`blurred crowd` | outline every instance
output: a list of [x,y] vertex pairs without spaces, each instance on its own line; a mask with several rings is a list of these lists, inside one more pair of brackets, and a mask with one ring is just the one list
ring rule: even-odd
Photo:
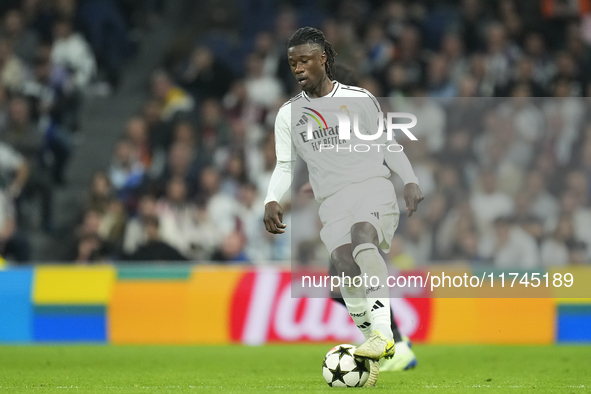
[[[80,109],[87,96],[108,95],[117,89],[124,61],[133,51],[132,30],[145,22],[152,4],[152,14],[158,11],[158,1],[74,0],[3,0],[0,5],[0,255],[19,262],[28,261],[31,255],[30,231],[39,228],[51,235],[56,229],[53,199],[56,188],[68,186],[64,175],[77,140],[76,135],[80,128]],[[142,9],[146,17],[137,17],[138,9]]]
[[[417,173],[425,198],[417,214],[408,219],[403,216],[389,256],[392,263],[401,267],[413,267],[430,261],[457,260],[494,265],[499,268],[533,269],[542,267],[589,263],[591,259],[591,214],[589,206],[591,171],[591,98],[557,96],[537,99],[531,97],[517,85],[507,98],[457,98],[450,102],[439,99],[411,98],[401,105],[406,111],[421,114],[426,121],[417,131],[419,141],[404,143],[406,151]],[[403,199],[398,203],[404,207]]]
[[[110,167],[95,173],[79,226],[74,230],[67,260],[80,262],[131,260],[181,260],[237,262],[259,264],[296,258],[308,262],[316,259],[317,234],[292,245],[289,236],[270,236],[262,226],[263,200],[275,162],[273,127],[278,108],[299,91],[286,60],[286,41],[298,27],[310,25],[320,28],[337,51],[337,63],[354,71],[342,77],[388,100],[390,107],[414,113],[421,121],[413,131],[419,142],[401,141],[414,167],[426,198],[415,216],[402,219],[388,259],[398,267],[410,267],[440,260],[463,260],[524,268],[591,262],[591,213],[589,197],[591,170],[591,8],[589,0],[485,1],[474,0],[414,1],[330,1],[213,0],[193,3],[198,11],[193,28],[172,42],[159,70],[154,70],[144,105],[122,128],[122,136],[112,149]],[[83,24],[71,25],[58,16],[53,23],[54,41],[43,41],[51,69],[61,64],[55,49],[60,37],[75,34],[90,54],[74,56],[79,69],[66,68],[64,100],[79,103],[77,96],[97,66],[109,86],[116,86],[121,48],[98,52]],[[0,130],[4,107],[6,126],[18,121],[20,131],[34,119],[36,127],[50,110],[17,91],[8,71],[1,71],[5,105],[0,94]],[[67,144],[59,142],[75,129],[77,106],[64,104],[60,116],[52,116],[43,133],[53,135],[55,143],[39,143],[52,159],[42,167],[54,177],[38,176],[59,183],[60,169],[67,160]],[[18,152],[0,166],[11,170],[12,182],[6,184],[3,201],[9,201],[21,183],[32,182],[40,193],[44,188],[32,173],[18,177],[17,157],[25,157],[31,167],[34,158],[8,138],[10,132],[0,131],[0,138]],[[33,65],[22,79],[29,82],[49,66],[38,65],[40,43],[33,52]],[[14,38],[6,38],[6,52],[26,65]],[[18,214],[7,208],[0,218],[0,244],[6,244],[1,231]],[[35,1],[22,1],[23,31],[36,33],[25,5]],[[11,70],[3,59],[0,39],[0,70]],[[283,203],[289,223],[290,201]],[[80,0],[79,7],[97,2]],[[54,11],[67,1],[55,1]],[[90,10],[75,15],[96,15]]]

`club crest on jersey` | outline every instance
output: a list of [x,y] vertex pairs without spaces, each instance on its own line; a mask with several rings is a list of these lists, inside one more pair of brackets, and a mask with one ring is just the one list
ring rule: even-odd
[[350,116],[349,110],[347,109],[347,105],[341,105],[340,107],[340,111],[348,113],[347,114],[347,116]]

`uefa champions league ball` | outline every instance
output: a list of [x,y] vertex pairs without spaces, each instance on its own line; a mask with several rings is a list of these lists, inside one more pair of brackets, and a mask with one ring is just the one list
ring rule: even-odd
[[349,344],[342,344],[334,347],[326,354],[322,367],[323,376],[328,385],[332,387],[360,387],[364,385],[368,379],[369,375],[369,364],[367,360],[353,357],[356,347]]

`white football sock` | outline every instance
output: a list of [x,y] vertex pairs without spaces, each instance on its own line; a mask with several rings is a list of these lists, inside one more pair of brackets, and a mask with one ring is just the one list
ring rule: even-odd
[[[373,331],[372,318],[368,306],[368,302],[366,298],[365,291],[362,280],[359,276],[351,278],[351,283],[341,283],[340,285],[341,295],[346,305],[348,311],[355,324],[361,331],[367,340]],[[354,286],[355,283],[360,284],[360,286]],[[359,278],[356,281],[355,278]],[[346,279],[344,282],[348,282]]]
[[[386,264],[379,252],[377,247],[370,243],[366,243],[357,246],[353,252],[353,258],[359,266],[363,275],[367,277],[367,283],[366,296],[372,319],[373,328],[389,339],[393,339],[393,334],[391,329],[390,314],[390,304],[389,289],[387,285],[387,280],[388,272]],[[372,277],[380,279],[376,287],[372,287],[370,281]],[[373,284],[376,284],[377,280],[373,278]]]

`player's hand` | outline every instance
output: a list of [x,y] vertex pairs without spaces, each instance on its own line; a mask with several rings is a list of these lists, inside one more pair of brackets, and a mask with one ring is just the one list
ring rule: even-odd
[[273,234],[281,234],[285,232],[286,225],[282,223],[283,211],[280,205],[275,201],[271,201],[265,205],[264,221],[265,227],[267,231]]
[[411,217],[414,212],[416,212],[418,205],[424,198],[419,186],[414,183],[407,183],[404,188],[404,198],[406,205],[407,216]]

